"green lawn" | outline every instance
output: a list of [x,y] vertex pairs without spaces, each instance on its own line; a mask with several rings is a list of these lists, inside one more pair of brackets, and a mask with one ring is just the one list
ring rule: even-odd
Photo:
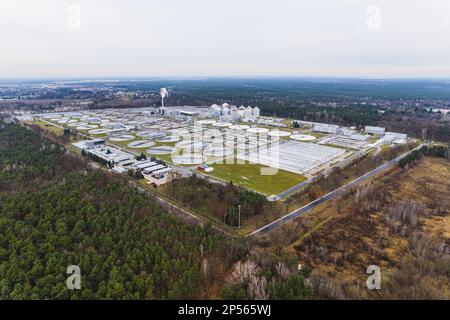
[[299,183],[307,179],[304,176],[286,171],[280,170],[274,175],[261,175],[261,169],[263,166],[257,164],[248,163],[244,164],[212,164],[214,171],[208,174],[210,175],[224,181],[233,181],[233,183],[247,188],[252,189],[267,195],[278,194]]
[[41,128],[47,131],[52,132],[58,135],[63,135],[65,130],[55,125],[51,125],[45,122],[38,120],[36,121],[26,121],[25,123],[38,125]]

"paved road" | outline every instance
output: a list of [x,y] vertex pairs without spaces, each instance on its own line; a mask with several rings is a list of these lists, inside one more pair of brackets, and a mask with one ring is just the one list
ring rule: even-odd
[[[321,204],[338,196],[342,194],[350,188],[355,186],[381,172],[390,167],[396,165],[399,161],[413,150],[411,150],[406,153],[394,159],[359,177],[345,185],[339,188],[334,190],[327,194],[292,212],[252,232],[252,233],[247,236],[251,237],[256,235],[268,233],[290,221],[312,210],[317,207]],[[414,149],[415,150],[420,149],[423,145],[423,144]]]
[[283,198],[291,193],[296,191],[312,182],[314,179],[315,181],[316,176],[314,176],[284,191],[276,196],[278,198]]
[[[246,237],[251,237],[256,235],[268,233],[290,221],[317,207],[321,204],[338,196],[344,193],[344,192],[390,167],[396,165],[401,159],[414,150],[419,149],[426,144],[421,144],[421,145],[390,161],[367,173],[359,177],[345,185],[339,188],[334,190],[318,199],[315,200],[304,206],[254,231]],[[198,223],[204,224],[205,222],[203,219],[191,213],[152,193],[152,194],[160,203],[168,208],[172,208],[177,210],[183,214],[189,217]],[[308,183],[310,183],[311,178],[294,187],[286,191],[291,192],[299,188]],[[213,228],[229,236],[233,235],[224,230],[213,225]],[[133,182],[132,183],[140,192],[150,192]],[[94,168],[98,169],[99,168],[97,164],[92,164]]]

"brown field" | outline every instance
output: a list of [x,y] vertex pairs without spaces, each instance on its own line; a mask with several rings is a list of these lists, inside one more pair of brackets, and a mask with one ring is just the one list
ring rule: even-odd
[[[425,158],[414,167],[408,170],[395,169],[370,182],[368,187],[370,191],[366,202],[356,202],[355,190],[344,196],[295,221],[291,226],[287,226],[272,236],[272,249],[276,248],[282,237],[285,241],[283,249],[284,253],[297,259],[299,264],[308,265],[338,283],[363,288],[367,279],[366,268],[370,265],[377,265],[387,273],[403,264],[406,259],[419,259],[412,254],[414,247],[412,238],[413,234],[425,234],[436,247],[430,248],[429,252],[435,252],[439,246],[443,251],[446,259],[450,250],[450,161],[438,158]],[[398,230],[392,227],[392,221],[387,217],[389,209],[407,199],[424,206],[424,214],[420,216],[418,225],[404,225]],[[446,281],[431,279],[443,287],[433,292],[433,297],[440,294],[449,295],[450,281],[447,276]],[[365,292],[362,296],[374,294]],[[388,297],[396,296],[389,292]],[[427,259],[420,257],[422,262]]]

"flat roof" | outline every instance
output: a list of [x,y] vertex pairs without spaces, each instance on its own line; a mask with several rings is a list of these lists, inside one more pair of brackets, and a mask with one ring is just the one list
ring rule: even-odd
[[145,169],[151,167],[152,167],[158,164],[157,162],[147,162],[145,163],[136,164],[132,167],[139,169]]
[[153,173],[152,171],[152,175],[155,175],[165,173],[172,171],[172,169],[168,167],[166,167],[166,168],[154,171]]
[[158,170],[166,168],[168,168],[164,165],[158,164],[160,165],[157,165],[144,169],[144,172],[149,173],[153,173]]

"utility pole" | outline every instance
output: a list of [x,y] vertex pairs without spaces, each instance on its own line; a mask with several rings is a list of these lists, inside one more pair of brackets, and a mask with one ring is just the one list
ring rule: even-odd
[[242,228],[241,227],[241,205],[238,205],[238,229]]

